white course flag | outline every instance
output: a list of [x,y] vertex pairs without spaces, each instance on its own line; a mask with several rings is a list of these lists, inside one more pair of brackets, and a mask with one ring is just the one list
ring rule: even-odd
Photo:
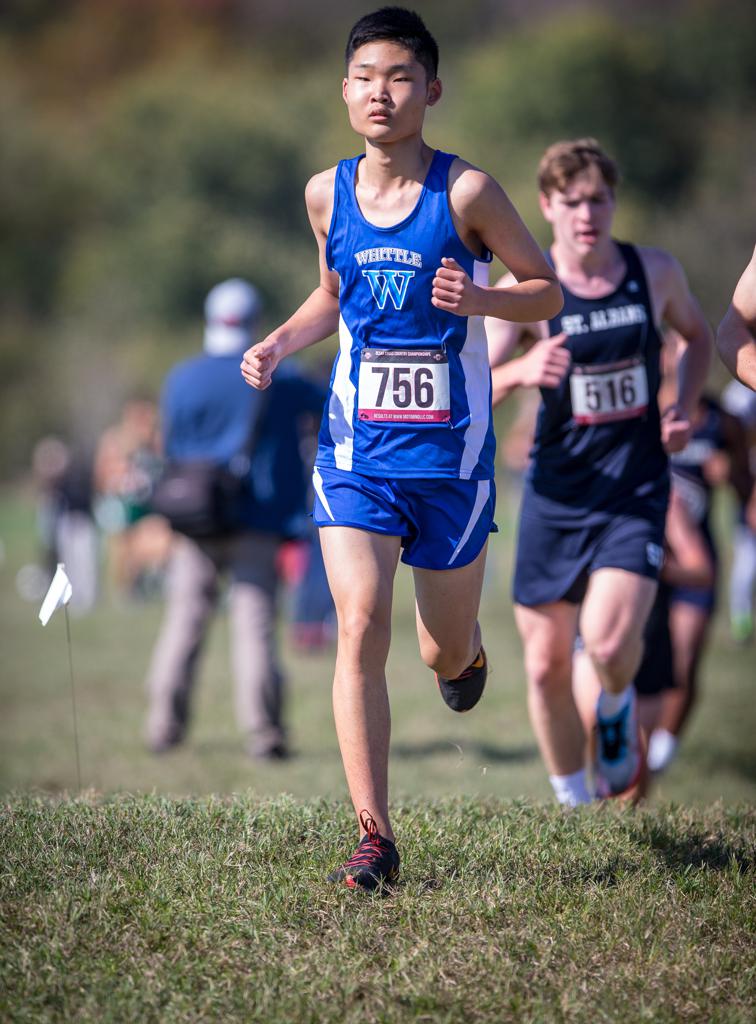
[[72,585],[66,573],[64,563],[58,563],[56,573],[45,597],[39,613],[39,619],[43,626],[47,624],[56,609],[68,603],[72,596]]

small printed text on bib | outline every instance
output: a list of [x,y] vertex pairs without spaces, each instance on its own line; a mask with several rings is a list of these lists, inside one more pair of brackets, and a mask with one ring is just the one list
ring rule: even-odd
[[359,420],[388,423],[443,423],[451,419],[448,357],[444,349],[439,347],[423,349],[388,349],[368,348],[362,349],[359,373],[358,402]]

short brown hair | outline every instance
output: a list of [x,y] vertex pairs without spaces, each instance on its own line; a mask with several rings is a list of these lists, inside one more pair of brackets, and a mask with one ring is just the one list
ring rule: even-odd
[[581,139],[560,141],[553,144],[545,151],[538,168],[538,183],[540,191],[548,196],[554,191],[565,191],[574,177],[591,167],[597,167],[605,183],[613,191],[620,180],[618,165],[601,147],[595,138],[587,137]]

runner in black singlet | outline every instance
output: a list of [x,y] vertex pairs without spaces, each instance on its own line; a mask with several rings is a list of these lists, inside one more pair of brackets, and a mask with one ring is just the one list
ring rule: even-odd
[[[668,486],[667,452],[683,449],[710,360],[711,332],[676,260],[663,251],[616,242],[611,234],[618,169],[594,139],[581,139],[550,146],[539,167],[540,206],[555,235],[550,255],[566,299],[562,313],[549,322],[526,324],[488,323],[494,404],[518,386],[539,386],[542,404],[522,506],[514,583],[515,615],[524,646],[531,718],[558,800],[569,805],[631,789],[643,767],[631,681],[641,660],[644,626],[654,599],[661,561]],[[585,773],[585,734],[572,693],[572,653],[578,623],[598,690],[593,787]],[[677,402],[659,415],[655,401],[659,380],[660,327],[663,322],[675,328],[683,339]],[[523,356],[511,359],[523,341],[531,346]]]

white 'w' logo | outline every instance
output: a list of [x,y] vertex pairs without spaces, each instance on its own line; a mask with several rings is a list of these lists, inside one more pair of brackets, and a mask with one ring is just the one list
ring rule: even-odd
[[374,299],[382,311],[385,307],[389,296],[395,309],[400,310],[406,297],[410,279],[415,276],[415,271],[366,269],[361,272],[368,279]]

